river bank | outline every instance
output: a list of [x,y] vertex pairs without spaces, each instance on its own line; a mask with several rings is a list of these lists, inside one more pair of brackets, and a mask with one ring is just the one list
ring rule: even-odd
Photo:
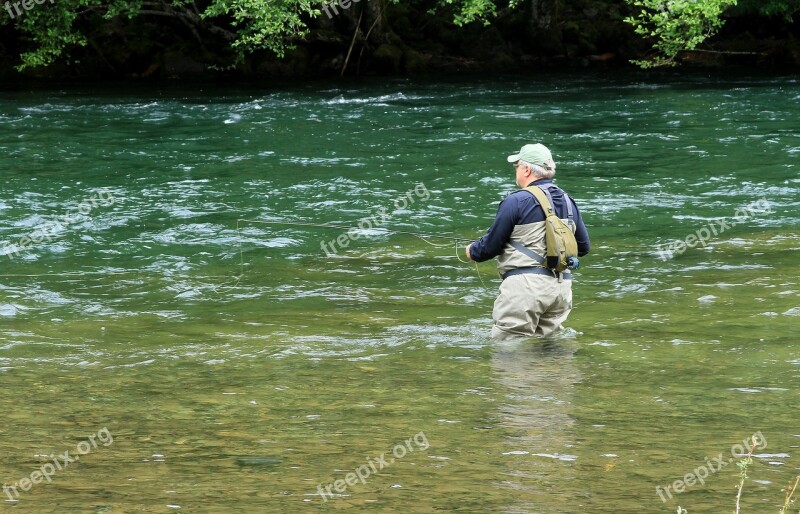
[[[627,69],[635,67],[629,61],[646,56],[650,47],[623,21],[631,9],[623,2],[587,0],[542,10],[531,9],[501,10],[489,26],[473,23],[461,28],[453,24],[450,11],[429,15],[415,4],[387,4],[377,14],[366,1],[310,21],[308,36],[294,40],[295,47],[280,58],[267,51],[255,52],[231,68],[233,57],[227,45],[216,37],[189,30],[178,20],[158,19],[158,23],[145,16],[109,25],[89,37],[87,46],[71,48],[66,58],[50,66],[17,72],[14,67],[26,45],[15,30],[5,30],[0,37],[0,79],[7,82],[65,78],[95,80],[122,79],[138,81],[207,78],[229,79],[294,77],[301,78],[348,76],[407,76],[492,73],[541,73],[545,70],[593,68]],[[800,68],[800,48],[797,25],[781,17],[729,16],[721,33],[699,50],[682,54],[680,59],[684,65],[706,68],[743,68],[793,70]]]

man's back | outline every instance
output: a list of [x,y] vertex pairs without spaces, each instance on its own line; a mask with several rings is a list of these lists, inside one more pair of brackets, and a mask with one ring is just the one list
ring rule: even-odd
[[[498,270],[503,280],[493,311],[494,325],[492,332],[493,337],[522,336],[546,336],[559,330],[572,308],[572,274],[568,272],[554,272],[546,267],[546,215],[540,203],[530,191],[521,189],[507,196],[499,206],[495,220],[482,238],[467,247],[467,257],[479,263],[498,256]],[[546,190],[556,215],[568,224],[574,233],[579,257],[590,252],[589,236],[578,206],[569,195],[551,181],[555,171],[555,164],[549,151],[543,144],[524,145],[519,153],[508,157],[508,161],[514,164],[517,184],[521,188],[535,186]]]
[[[518,241],[540,255],[545,255],[545,213],[538,201],[531,192],[521,189],[508,195],[503,201],[498,209],[496,219],[483,238],[471,246],[471,258],[479,263],[498,256],[498,271],[502,274],[512,269],[540,265],[516,251],[509,241]],[[545,187],[549,190],[555,212],[561,220],[569,221],[568,216],[569,208],[567,202],[571,204],[573,215],[572,223],[578,247],[578,256],[586,255],[590,250],[590,242],[587,230],[577,205],[572,198],[549,179],[540,179],[530,185]]]

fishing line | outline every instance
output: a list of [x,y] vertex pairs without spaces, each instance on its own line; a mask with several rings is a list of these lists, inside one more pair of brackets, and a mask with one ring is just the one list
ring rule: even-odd
[[[472,261],[475,267],[476,273],[482,285],[485,289],[489,289],[484,282],[481,275],[479,271],[478,264],[476,261]],[[470,263],[470,260],[463,260],[460,256],[459,250],[461,249],[460,245],[456,242],[455,249],[455,253],[456,257],[460,262],[465,263]]]
[[57,276],[59,277],[68,276],[104,275],[121,275],[126,274],[143,273],[139,270],[134,271],[108,272],[97,271],[91,272],[92,271],[82,272],[62,272],[54,273],[32,274],[6,274],[0,275],[0,278],[10,277],[21,278],[31,278]]
[[[0,278],[10,277],[17,278],[59,277],[72,276],[80,277],[85,276],[101,276],[124,275],[151,273],[161,273],[156,271],[146,270],[128,270],[126,271],[96,271],[74,272],[59,272],[36,274],[1,274]],[[191,278],[230,278],[226,275],[191,275]],[[165,278],[171,278],[178,275],[170,275]]]
[[[270,225],[280,225],[306,227],[336,229],[346,232],[354,228],[333,224],[326,224],[290,221],[276,221],[241,219],[237,219],[236,228],[239,259],[239,273],[233,284],[217,286],[213,284],[206,284],[216,293],[221,293],[220,289],[233,289],[238,287],[245,274],[245,268],[243,240],[241,229],[241,223],[248,223]],[[384,229],[375,229],[383,234],[401,234],[416,237],[432,247],[439,248],[445,248],[453,244],[457,260],[462,263],[468,264],[472,261],[462,259],[460,252],[463,243],[472,241],[471,239],[439,234],[427,234],[409,231]],[[152,270],[128,270],[124,271],[95,271],[73,272],[59,272],[36,274],[1,274],[0,278],[26,278],[61,277],[113,276],[152,273]],[[191,275],[184,278],[195,279],[199,278],[230,279],[228,275]],[[476,272],[483,287],[487,287],[480,273],[477,262],[473,262]],[[449,240],[449,242],[442,244],[435,243],[429,239]]]
[[[472,239],[438,234],[426,234],[409,231],[379,228],[374,230],[380,231],[384,234],[397,234],[410,235],[418,238],[430,246],[438,248],[444,248],[454,244],[456,257],[459,262],[470,264],[470,261],[462,259],[459,252],[462,243],[472,241]],[[308,227],[319,228],[331,228],[340,230],[347,232],[355,228],[333,224],[275,220],[276,221],[263,220],[237,219],[237,233],[239,237],[241,273],[239,279],[244,273],[244,266],[242,246],[241,245],[240,222],[271,225],[278,225]],[[474,262],[477,275],[483,287],[487,288],[479,271],[478,263]],[[452,241],[452,243],[438,244],[428,240],[430,239],[444,239]]]
[[[239,222],[244,222],[260,224],[300,226],[307,227],[330,228],[338,229],[344,231],[354,230],[356,228],[332,224],[326,224],[303,222],[276,220],[277,221],[263,220],[237,219],[237,228]],[[459,237],[434,234],[424,234],[416,232],[378,228],[369,230],[380,231],[386,233],[411,235],[420,238],[424,240],[429,239],[446,239],[454,241],[471,241],[470,239]],[[438,245],[428,242],[434,246],[448,246],[446,245]],[[368,229],[359,229],[363,231]]]

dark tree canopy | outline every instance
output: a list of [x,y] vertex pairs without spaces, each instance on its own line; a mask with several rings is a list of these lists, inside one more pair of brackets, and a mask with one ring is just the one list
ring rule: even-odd
[[[697,50],[733,16],[754,16],[778,19],[789,26],[800,9],[800,0],[726,0],[525,0],[338,0],[325,3],[320,0],[45,0],[10,0],[0,12],[1,39],[6,61],[13,60],[17,70],[40,69],[58,62],[71,67],[80,48],[98,53],[112,69],[114,65],[103,54],[109,47],[129,45],[131,56],[137,52],[136,34],[147,32],[180,33],[205,57],[204,64],[219,69],[241,65],[251,54],[267,52],[279,59],[300,42],[329,41],[349,47],[344,64],[345,69],[354,49],[371,45],[370,52],[381,58],[398,61],[396,46],[402,47],[404,64],[415,60],[406,47],[418,39],[416,53],[436,52],[449,53],[458,47],[458,57],[475,52],[454,39],[483,37],[502,54],[503,47],[522,46],[526,51],[568,55],[579,53],[597,60],[619,50],[609,47],[624,39],[633,40],[631,29],[641,38],[637,63],[644,67],[675,64],[682,52]],[[170,46],[175,42],[154,41],[153,45]],[[489,30],[505,34],[505,39],[489,34]],[[524,36],[536,42],[516,44]],[[602,17],[606,25],[593,23]]]

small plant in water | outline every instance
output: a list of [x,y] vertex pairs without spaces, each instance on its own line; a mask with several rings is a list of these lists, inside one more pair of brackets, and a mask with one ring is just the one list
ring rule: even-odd
[[[756,446],[756,438],[753,437],[750,444],[747,445],[748,452],[746,456],[736,463],[739,470],[738,475],[740,479],[737,489],[736,503],[735,508],[735,514],[740,514],[740,502],[745,481],[748,477],[747,472],[749,466],[753,463],[752,454]],[[800,475],[796,477],[793,485],[788,485],[785,489],[786,497],[783,505],[778,514],[788,514],[790,508],[794,506],[796,499],[794,496],[800,483]],[[679,506],[677,510],[677,514],[688,514],[689,511]],[[800,510],[796,513],[800,514]]]
[[795,482],[793,486],[787,486],[785,490],[786,490],[786,498],[783,506],[779,512],[779,514],[786,514],[788,509],[795,503],[794,495],[800,481],[800,476],[796,476]]
[[[748,478],[747,473],[747,469],[753,463],[752,454],[756,446],[756,441],[754,436],[751,445],[748,445],[748,453],[745,458],[736,463],[739,470],[740,481],[737,487],[736,507],[735,514],[740,514],[740,501],[745,480]],[[784,506],[780,509],[779,514],[786,514],[788,509],[794,504],[795,500],[794,495],[800,482],[800,476],[797,476],[793,486],[789,486],[785,487],[786,495]]]
[[745,480],[747,479],[747,469],[752,463],[752,453],[756,446],[756,441],[754,436],[748,446],[748,453],[746,457],[736,463],[736,464],[740,471],[739,472],[740,481],[737,487],[737,492],[735,514],[740,514],[740,502]]

